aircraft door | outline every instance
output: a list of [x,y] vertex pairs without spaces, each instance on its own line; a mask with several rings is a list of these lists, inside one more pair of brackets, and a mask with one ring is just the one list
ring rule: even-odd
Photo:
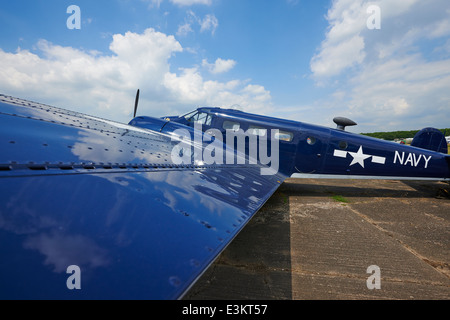
[[314,127],[301,129],[298,135],[299,137],[297,145],[297,151],[295,163],[292,173],[305,174],[320,174],[322,170],[326,153],[326,151],[329,139],[329,129]]

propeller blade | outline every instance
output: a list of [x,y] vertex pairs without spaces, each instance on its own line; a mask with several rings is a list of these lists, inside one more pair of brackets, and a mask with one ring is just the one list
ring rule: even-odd
[[137,117],[136,116],[138,106],[139,98],[140,91],[138,88],[136,96],[134,111],[134,115],[133,118]]

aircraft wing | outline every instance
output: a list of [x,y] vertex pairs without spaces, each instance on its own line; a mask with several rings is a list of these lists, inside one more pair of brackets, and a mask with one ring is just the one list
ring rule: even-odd
[[180,299],[286,178],[282,175],[262,176],[259,165],[204,165],[200,163],[177,165],[171,160],[171,153],[177,142],[169,135],[117,123],[37,103],[0,95],[0,299]]

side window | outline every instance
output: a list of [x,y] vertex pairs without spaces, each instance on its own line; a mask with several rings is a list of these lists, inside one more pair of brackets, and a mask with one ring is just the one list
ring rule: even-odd
[[275,138],[281,141],[285,141],[290,142],[293,140],[293,133],[285,131],[278,131],[280,132],[275,135]]
[[212,117],[210,114],[206,113],[199,113],[198,118],[196,121],[197,122],[203,124],[201,125],[205,125],[210,126],[211,125]]
[[208,114],[206,113],[199,113],[198,115],[198,119],[197,117],[196,122],[203,124],[205,124],[206,120],[208,116]]
[[345,141],[340,141],[339,144],[339,148],[342,150],[346,150],[348,146],[348,143]]
[[186,120],[190,122],[194,122],[210,126],[211,125],[212,117],[212,116],[207,113],[203,112],[197,112],[193,114],[192,113],[185,116]]
[[208,114],[207,119],[206,117],[205,125],[210,126],[211,126],[212,120],[212,115]]
[[223,124],[223,129],[228,130],[238,131],[240,128],[240,124],[238,122],[230,121],[224,121]]

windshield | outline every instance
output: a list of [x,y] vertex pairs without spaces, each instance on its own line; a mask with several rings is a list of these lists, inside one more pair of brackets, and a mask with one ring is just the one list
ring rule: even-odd
[[197,113],[197,110],[193,111],[192,111],[180,117],[180,118],[184,118],[183,117],[187,120],[188,120]]

